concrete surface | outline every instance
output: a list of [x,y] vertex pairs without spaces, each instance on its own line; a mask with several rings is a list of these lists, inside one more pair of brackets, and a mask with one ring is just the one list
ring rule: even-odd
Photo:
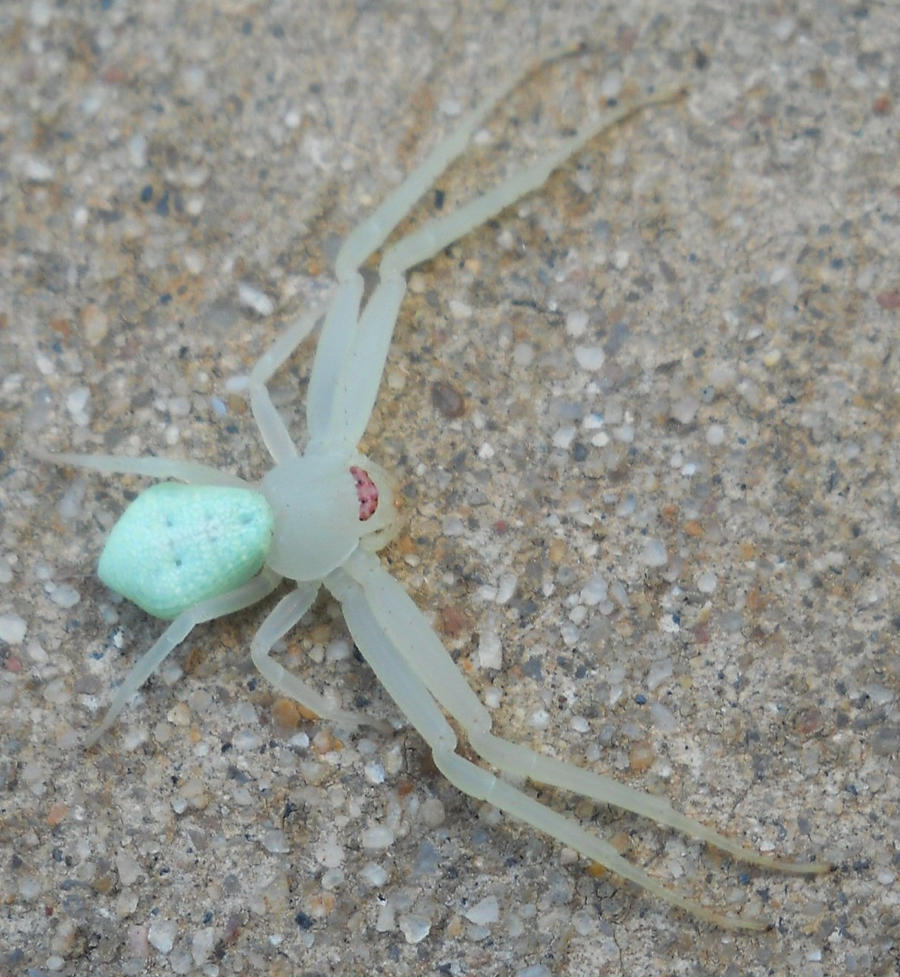
[[[0,661],[2,820],[0,974],[407,975],[886,975],[896,973],[898,946],[898,422],[900,11],[895,3],[483,3],[15,2],[0,5]],[[561,794],[547,798],[608,836],[634,860],[712,905],[771,919],[764,935],[734,935],[699,924],[452,789],[437,773],[415,732],[344,738],[274,698],[245,653],[265,607],[198,629],[91,753],[79,747],[119,682],[162,625],[107,592],[92,572],[105,534],[142,480],[57,469],[29,458],[26,447],[190,457],[255,478],[267,469],[241,380],[285,322],[328,296],[336,244],[496,77],[551,44],[587,38],[592,50],[545,71],[491,119],[474,150],[415,211],[413,223],[485,187],[603,105],[687,82],[687,101],[648,113],[588,147],[543,189],[414,273],[365,447],[397,476],[404,500],[404,533],[383,557],[428,615],[505,735],[667,796],[680,808],[762,850],[834,860],[839,871],[813,881],[747,869],[653,825]],[[400,727],[400,717],[349,644],[337,609],[324,599],[286,644],[280,659],[350,707],[356,701]],[[272,384],[300,439],[311,341]]]

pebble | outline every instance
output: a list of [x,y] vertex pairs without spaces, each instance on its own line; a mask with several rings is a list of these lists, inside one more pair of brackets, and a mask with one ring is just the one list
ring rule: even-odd
[[398,924],[408,944],[415,944],[421,942],[428,934],[431,928],[431,924],[430,920],[423,916],[415,914],[404,914],[399,917]]
[[247,283],[240,283],[238,287],[238,298],[240,303],[255,312],[260,316],[265,317],[272,315],[275,310],[275,303],[267,294]]
[[724,443],[725,437],[725,431],[722,425],[713,423],[708,427],[706,434],[706,440],[709,445],[714,446],[719,446]]
[[439,798],[432,797],[427,799],[422,805],[420,809],[420,814],[425,824],[431,828],[435,828],[444,823],[446,815],[444,806],[442,802]]
[[574,338],[580,338],[586,331],[589,320],[588,314],[582,310],[575,310],[567,314],[565,324],[567,333]]
[[272,828],[264,832],[261,839],[261,843],[264,848],[271,853],[276,854],[282,854],[290,851],[290,846],[284,833],[282,830]]
[[150,924],[148,932],[148,941],[159,953],[166,955],[171,952],[177,932],[177,928],[176,923],[170,920],[158,920]]
[[581,602],[588,606],[595,606],[607,598],[608,586],[606,581],[602,574],[596,573],[588,580],[582,589],[579,596]]
[[498,635],[491,627],[487,627],[481,631],[477,653],[479,666],[484,669],[500,669],[502,665],[502,644]]
[[485,925],[498,922],[499,916],[499,907],[498,900],[493,896],[488,896],[477,903],[464,913],[465,918],[476,925]]
[[51,585],[52,589],[49,590],[48,595],[51,601],[57,605],[65,609],[69,609],[79,603],[80,599],[80,593],[75,588],[68,584],[61,585]]
[[659,685],[672,676],[673,672],[673,666],[670,659],[663,659],[652,663],[648,672],[646,682],[647,688],[651,691],[655,690]]
[[391,829],[381,825],[375,825],[363,830],[361,837],[362,848],[375,850],[388,848],[394,842],[394,833]]
[[127,887],[137,881],[141,873],[141,867],[137,860],[127,852],[123,851],[118,853],[115,860],[120,884]]
[[575,358],[578,365],[584,370],[595,371],[599,370],[603,365],[605,361],[605,354],[603,348],[599,346],[579,346],[575,348]]
[[0,614],[0,640],[11,645],[19,645],[23,642],[27,629],[27,625],[24,619],[15,613]]
[[699,575],[696,581],[697,588],[701,593],[710,594],[715,592],[717,585],[717,577],[712,571],[705,571]]
[[387,871],[381,866],[372,862],[368,862],[363,868],[360,873],[361,878],[370,885],[374,887],[382,887],[389,878]]
[[640,560],[645,566],[656,567],[666,566],[668,559],[666,550],[663,544],[655,538],[646,540],[642,551],[640,555]]

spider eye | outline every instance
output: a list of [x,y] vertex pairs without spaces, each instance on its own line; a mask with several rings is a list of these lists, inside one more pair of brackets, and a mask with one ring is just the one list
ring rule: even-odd
[[349,470],[354,479],[359,506],[359,521],[366,521],[374,514],[378,506],[379,496],[377,487],[367,471],[357,466],[351,466]]

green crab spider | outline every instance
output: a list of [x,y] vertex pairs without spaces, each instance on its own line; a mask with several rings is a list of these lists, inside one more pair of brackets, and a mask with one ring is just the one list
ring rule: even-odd
[[[669,903],[721,928],[766,929],[761,920],[719,913],[660,883],[573,819],[556,812],[505,779],[528,779],[634,812],[764,869],[814,875],[828,870],[826,863],[784,861],[757,853],[675,811],[666,800],[494,736],[489,712],[471,689],[419,609],[375,555],[393,536],[396,520],[391,479],[375,462],[355,451],[372,411],[406,284],[405,274],[543,184],[550,173],[595,137],[650,106],[675,101],[683,92],[658,94],[583,127],[554,150],[445,217],[431,220],[382,252],[378,284],[363,307],[362,267],[436,179],[462,152],[486,116],[546,58],[497,86],[344,241],[335,261],[337,288],[325,315],[310,377],[306,410],[309,443],[300,455],[265,385],[319,321],[315,312],[289,326],[251,370],[249,388],[252,413],[275,465],[257,485],[193,461],[37,452],[44,461],[167,480],[141,492],[113,529],[99,561],[99,575],[112,588],[170,624],[129,673],[88,745],[96,744],[132,696],[197,624],[244,609],[270,595],[285,578],[294,585],[262,622],[250,645],[251,659],[270,684],[325,720],[349,729],[374,722],[360,713],[340,710],[269,656],[273,645],[303,618],[323,584],[340,603],[351,637],[399,709],[430,747],[437,767],[458,789],[523,821]],[[443,711],[452,717],[480,758],[500,773],[494,774],[456,752],[457,738]]]

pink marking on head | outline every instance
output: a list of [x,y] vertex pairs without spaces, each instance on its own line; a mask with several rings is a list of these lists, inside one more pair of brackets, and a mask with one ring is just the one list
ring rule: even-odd
[[377,508],[379,497],[377,487],[366,471],[357,466],[350,466],[350,472],[354,479],[359,503],[359,521],[366,521],[374,514]]

